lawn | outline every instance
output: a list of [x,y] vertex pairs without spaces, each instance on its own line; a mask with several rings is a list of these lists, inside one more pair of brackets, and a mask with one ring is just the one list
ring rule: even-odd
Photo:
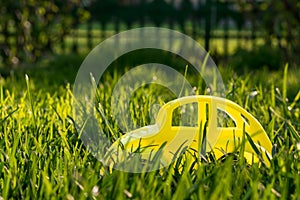
[[[90,50],[88,46],[88,42],[93,47],[102,42],[104,38],[107,38],[116,34],[114,24],[108,23],[105,31],[102,30],[100,25],[94,22],[90,31],[90,38],[88,38],[88,31],[87,24],[80,24],[78,29],[72,29],[69,35],[66,36],[64,41],[65,49],[68,53],[72,51],[72,45],[76,42],[78,45],[78,49],[79,53],[86,53]],[[238,31],[232,27],[228,32],[228,45],[227,50],[228,55],[232,55],[235,51],[237,47],[247,49],[251,49],[253,42],[251,38],[252,30],[242,30]],[[214,52],[223,55],[224,53],[224,32],[223,27],[215,27],[211,30],[210,41],[210,49]],[[197,30],[197,38],[193,38],[203,46],[205,45],[204,37],[205,33],[204,26],[202,27],[198,25]],[[186,34],[190,36],[194,35],[193,34],[192,25],[189,21],[185,26],[187,32]],[[261,37],[261,33],[257,31],[257,35],[255,41],[256,44],[264,44],[265,39]],[[61,43],[56,43],[54,46],[54,51],[57,53],[62,53]],[[124,23],[120,23],[119,32],[128,30],[128,27]],[[131,28],[141,28],[140,24],[136,23],[133,23]],[[173,30],[181,32],[179,25],[175,24]],[[160,26],[163,28],[170,28],[169,25],[164,23]],[[155,25],[151,23],[147,23],[145,27],[155,27]],[[273,40],[273,42],[276,46],[276,40]]]
[[[72,85],[82,58],[75,56],[62,56],[53,61],[35,64],[40,68],[29,68],[0,78],[0,199],[156,199],[287,199],[300,200],[300,80],[300,69],[287,68],[271,72],[264,70],[249,73],[237,74],[233,69],[225,67],[220,68],[226,87],[226,97],[244,108],[260,121],[275,148],[270,168],[257,164],[249,165],[238,152],[226,155],[223,159],[215,160],[209,153],[202,158],[196,160],[197,168],[184,167],[181,171],[175,164],[158,171],[143,173],[128,173],[116,170],[112,171],[91,155],[80,139],[80,133],[76,130],[74,118],[72,114]],[[151,118],[147,115],[152,98],[144,94],[158,94],[162,104],[173,96],[165,97],[165,89],[155,86],[140,88],[132,99],[133,106],[139,105],[139,109],[131,109],[129,115],[138,116],[134,119],[137,124],[146,125],[151,122]],[[100,101],[113,129],[118,132],[117,124],[111,117],[110,96],[114,85],[122,75],[122,70],[113,69],[105,74],[98,86]],[[197,94],[206,94],[206,89],[191,72],[188,78],[194,83]],[[111,134],[108,127],[102,122],[103,127],[107,134]]]

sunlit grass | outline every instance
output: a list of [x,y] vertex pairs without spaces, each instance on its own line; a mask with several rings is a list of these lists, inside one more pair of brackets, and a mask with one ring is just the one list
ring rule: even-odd
[[[62,80],[57,80],[64,76],[57,76],[60,68],[54,70],[51,77],[57,82],[42,81],[49,75],[49,70],[28,71],[29,78],[26,80],[23,73],[0,79],[0,196],[4,199],[115,199],[254,199],[300,199],[300,141],[299,137],[300,123],[300,97],[296,95],[299,90],[299,70],[291,69],[287,74],[282,71],[270,73],[266,71],[249,73],[239,76],[228,68],[221,69],[227,89],[226,97],[244,107],[260,121],[274,145],[274,157],[269,168],[255,164],[250,166],[236,154],[227,155],[224,159],[207,162],[203,159],[196,160],[200,165],[194,169],[187,167],[181,170],[172,165],[160,171],[137,174],[127,173],[115,170],[111,171],[104,166],[88,152],[79,138],[79,134],[76,130],[72,114],[72,82],[74,75]],[[148,115],[149,102],[154,100],[144,94],[160,94],[164,89],[153,86],[138,90],[132,100],[132,106],[139,105],[139,110],[130,109],[130,114],[137,116],[132,120],[141,125],[147,125],[151,121]],[[111,111],[109,97],[114,85],[122,74],[116,71],[112,74],[108,72],[99,85],[101,103],[107,116],[114,129],[118,131],[117,123],[110,117]],[[197,93],[203,93],[206,89],[196,84]],[[104,130],[109,134],[107,126]]]

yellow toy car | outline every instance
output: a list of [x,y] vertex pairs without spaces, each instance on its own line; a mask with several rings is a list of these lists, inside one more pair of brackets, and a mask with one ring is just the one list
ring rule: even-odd
[[[149,160],[154,157],[155,153],[159,152],[161,156],[160,161],[164,166],[168,165],[178,157],[181,150],[186,148],[194,150],[199,153],[204,150],[204,152],[212,151],[217,159],[221,158],[224,154],[232,152],[242,147],[244,148],[244,155],[248,163],[263,161],[268,167],[270,164],[270,159],[272,159],[272,145],[268,137],[260,123],[250,114],[237,104],[224,98],[202,95],[184,97],[177,99],[171,101],[161,107],[156,118],[156,123],[153,125],[146,126],[127,133],[117,140],[109,149],[106,158],[111,159],[116,163],[130,160],[131,152],[138,153],[141,158]],[[190,125],[182,115],[188,114],[186,110],[186,106],[191,106],[193,115],[189,115]],[[232,121],[226,126],[219,123],[222,121]],[[176,124],[176,115],[179,120]],[[180,121],[186,121],[181,124]],[[178,116],[178,110],[180,111]]]

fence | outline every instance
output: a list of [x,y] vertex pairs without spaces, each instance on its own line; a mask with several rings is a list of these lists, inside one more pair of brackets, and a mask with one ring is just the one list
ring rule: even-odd
[[[36,60],[44,51],[55,53],[75,53],[86,52],[92,49],[96,44],[110,35],[117,33],[123,30],[135,27],[154,26],[176,29],[200,41],[204,44],[206,50],[217,51],[226,59],[233,47],[232,46],[238,47],[242,46],[244,41],[248,41],[249,47],[254,47],[257,41],[258,34],[257,29],[258,21],[254,18],[250,17],[253,10],[243,11],[237,7],[237,4],[230,1],[196,1],[193,3],[188,0],[183,0],[180,5],[175,5],[173,1],[168,4],[165,0],[141,1],[135,1],[135,4],[122,4],[118,1],[108,0],[95,1],[97,2],[90,1],[91,4],[84,5],[82,9],[90,14],[90,18],[82,24],[77,18],[78,13],[73,14],[73,21],[71,31],[65,30],[67,25],[65,21],[61,22],[62,34],[56,37],[46,35],[44,39],[39,39],[33,44],[28,45],[26,42],[31,41],[34,36],[34,32],[26,36],[26,30],[20,35],[16,28],[4,28],[8,23],[4,23],[0,31],[1,58],[4,63],[14,63],[20,60]],[[212,41],[218,41],[216,46],[211,45]],[[235,40],[234,46],[228,41]],[[45,40],[44,46],[39,45]],[[41,38],[40,34],[37,38]],[[26,27],[26,21],[24,26]]]

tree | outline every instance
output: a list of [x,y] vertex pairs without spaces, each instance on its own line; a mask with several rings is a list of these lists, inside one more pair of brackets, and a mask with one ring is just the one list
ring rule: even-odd
[[272,46],[274,47],[275,40],[277,44],[277,48],[285,55],[285,61],[291,63],[300,64],[300,39],[300,5],[298,0],[280,0],[282,1],[274,0],[257,1],[253,0],[239,0],[239,4],[244,13],[250,13],[251,16],[256,19],[258,26],[262,29],[266,43],[265,45]]
[[34,61],[47,52],[52,52],[55,44],[61,42],[66,34],[68,34],[72,27],[83,19],[87,17],[79,0],[67,0],[63,1],[57,0],[42,0],[38,1],[30,0],[10,0],[6,1],[0,1],[1,25],[0,35],[4,38],[0,42],[1,51],[0,55],[3,63],[6,63],[7,66],[16,66],[24,61]]

